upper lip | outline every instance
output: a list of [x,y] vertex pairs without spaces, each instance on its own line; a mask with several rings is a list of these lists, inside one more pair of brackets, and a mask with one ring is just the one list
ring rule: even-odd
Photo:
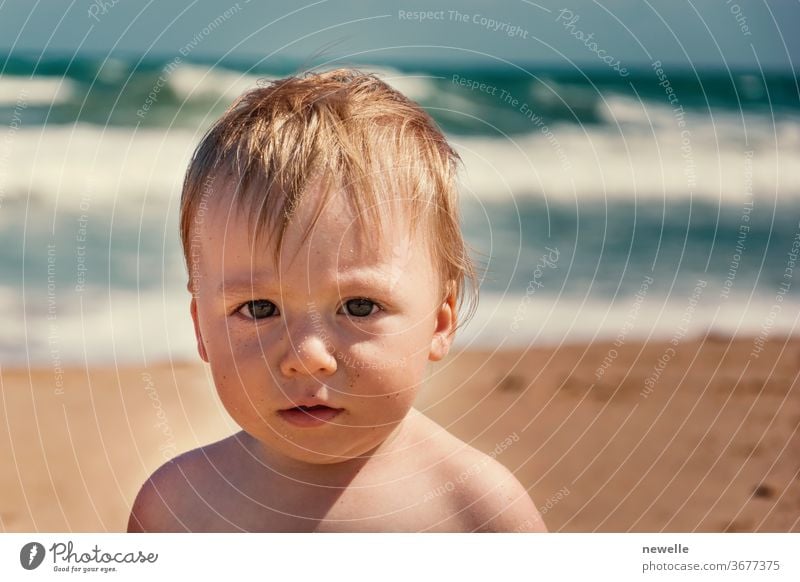
[[334,409],[341,410],[341,408],[335,407],[331,403],[315,397],[304,397],[292,402],[293,405],[287,407],[281,410],[289,410],[297,408],[311,408],[317,406],[321,406]]

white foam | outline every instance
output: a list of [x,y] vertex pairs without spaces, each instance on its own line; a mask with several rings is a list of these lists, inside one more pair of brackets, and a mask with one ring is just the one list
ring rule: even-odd
[[[747,171],[752,174],[752,195],[756,201],[794,200],[800,191],[800,148],[800,118],[782,118],[773,129],[765,123],[748,125],[748,145],[743,144],[740,120],[734,115],[716,116],[714,124],[702,117],[688,117],[687,126],[691,128],[691,159],[695,184],[690,187],[686,173],[688,161],[682,157],[680,131],[673,125],[652,129],[636,125],[618,130],[607,126],[578,126],[566,124],[551,127],[552,139],[533,127],[530,133],[511,138],[478,136],[449,136],[465,162],[464,194],[484,200],[510,201],[512,196],[542,196],[553,202],[561,201],[573,205],[579,201],[597,199],[657,200],[693,197],[741,206],[747,199]],[[82,124],[22,127],[0,138],[0,193],[6,196],[34,194],[43,198],[78,199],[90,186],[98,200],[139,200],[143,197],[169,197],[178,193],[185,169],[204,128],[168,129],[155,128],[103,127]],[[751,160],[745,159],[744,150],[749,148],[755,152]]]
[[[21,333],[16,335],[14,344],[9,344],[10,334],[5,332],[0,338],[5,345],[6,359],[21,362],[27,357],[33,362],[45,363],[56,359],[66,363],[142,363],[172,359],[187,360],[197,358],[196,345],[189,310],[189,295],[185,292],[165,295],[159,290],[140,293],[115,289],[110,293],[84,294],[81,314],[81,299],[72,292],[67,304],[66,296],[62,293],[56,318],[48,321],[44,316],[27,318],[27,346]],[[15,349],[9,354],[9,345],[14,345]]]
[[[794,162],[800,158],[800,119],[781,119],[773,129],[765,122],[748,126],[748,145],[744,143],[740,120],[734,115],[718,116],[713,123],[705,118],[687,115],[691,150],[687,159],[684,155],[681,131],[674,124],[659,126],[622,126],[621,130],[607,126],[561,124],[550,127],[551,137],[536,129],[530,133],[510,138],[460,136],[450,138],[464,161],[466,170],[464,185],[480,199],[511,200],[511,196],[535,195],[572,204],[588,199],[656,200],[695,197],[739,206],[747,200],[746,189],[750,187],[754,200],[795,199],[800,190],[800,165]],[[746,161],[745,150],[754,150],[753,158]]]
[[[667,340],[677,337],[681,340],[703,336],[710,331],[723,335],[749,337],[765,333],[767,338],[800,333],[800,302],[783,300],[777,319],[772,322],[769,316],[775,302],[762,296],[724,300],[712,290],[710,281],[707,290],[701,294],[694,310],[689,312],[689,295],[677,294],[672,298],[652,293],[634,309],[634,297],[622,297],[614,301],[603,302],[596,300],[535,294],[526,302],[522,293],[501,294],[495,293],[482,294],[479,306],[474,318],[457,335],[457,345],[476,347],[552,345],[615,339],[624,330],[624,341],[649,338]],[[633,327],[625,326],[630,321]]]
[[[190,64],[182,64],[170,73],[168,81],[170,87],[180,99],[217,98],[222,102],[230,102],[242,93],[259,85],[280,78],[276,76],[247,74],[217,66],[212,67]],[[424,73],[408,73],[387,67],[379,67],[370,65],[361,67],[364,72],[374,73],[385,82],[413,100],[420,101],[429,99],[437,92],[432,75]]]
[[424,73],[402,72],[398,70],[387,67],[381,67],[371,65],[360,68],[365,72],[370,73],[374,73],[384,82],[410,99],[418,102],[427,101],[433,97],[437,92],[434,79],[439,78],[429,73]]
[[10,146],[5,151],[6,157],[0,159],[0,191],[6,196],[25,196],[30,192],[33,196],[70,205],[77,204],[83,195],[89,194],[93,202],[110,203],[115,199],[140,202],[144,196],[166,197],[179,192],[183,174],[200,135],[188,129],[170,130],[122,127],[102,127],[86,124],[61,126],[35,127],[23,127],[9,137]]
[[0,79],[0,106],[22,107],[31,106],[46,106],[52,104],[59,104],[69,101],[77,92],[75,83],[69,79],[53,77],[32,77],[2,75]]
[[210,67],[198,65],[182,64],[170,73],[168,81],[170,87],[179,99],[186,100],[210,97],[225,102],[230,102],[244,92],[257,87],[260,81],[270,80],[276,78],[264,75],[252,75],[222,68],[218,66]]

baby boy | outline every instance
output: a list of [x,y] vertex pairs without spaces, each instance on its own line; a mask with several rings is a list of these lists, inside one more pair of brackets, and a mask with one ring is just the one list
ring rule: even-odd
[[[475,274],[460,231],[456,179],[458,158],[430,117],[419,107],[373,75],[342,69],[279,80],[241,95],[205,135],[187,170],[181,202],[181,235],[190,275],[191,309],[200,357],[209,364],[220,400],[242,430],[228,438],[181,455],[159,468],[140,490],[131,513],[128,531],[257,532],[297,532],[544,531],[546,527],[526,491],[505,467],[463,443],[412,407],[429,363],[447,355],[465,298],[474,297]],[[442,496],[429,494],[457,480]],[[473,476],[462,482],[454,477],[466,471]]]

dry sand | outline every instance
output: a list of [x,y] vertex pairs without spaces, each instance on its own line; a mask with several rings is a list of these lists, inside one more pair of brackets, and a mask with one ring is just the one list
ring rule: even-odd
[[[682,341],[648,393],[646,383],[671,345],[667,342],[629,343],[620,348],[604,343],[490,353],[475,351],[453,354],[432,372],[430,381],[417,406],[462,439],[489,453],[509,437],[512,446],[498,448],[497,459],[515,472],[530,492],[552,531],[800,531],[800,339],[772,339],[758,358],[750,356],[754,340],[710,337],[703,342]],[[220,438],[237,430],[217,400],[206,368],[198,364],[173,364],[140,369],[95,368],[66,370],[61,380],[52,368],[2,370],[2,416],[5,428],[0,434],[0,532],[124,531],[129,508],[142,480],[167,458],[176,453]],[[605,361],[613,361],[598,380],[596,373]]]

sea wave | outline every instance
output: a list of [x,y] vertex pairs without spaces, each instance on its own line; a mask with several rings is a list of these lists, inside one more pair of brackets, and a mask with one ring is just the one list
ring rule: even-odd
[[[634,295],[626,294],[610,302],[587,298],[536,295],[535,300],[526,304],[524,295],[517,293],[483,293],[474,318],[457,336],[456,346],[490,348],[497,347],[552,346],[570,343],[585,343],[596,341],[674,340],[678,342],[710,336],[721,337],[753,337],[761,335],[771,338],[800,334],[800,301],[792,300],[782,303],[781,318],[770,319],[770,313],[774,308],[774,300],[766,295],[742,296],[733,301],[721,300],[718,289],[710,289],[700,298],[698,307],[690,311],[687,296],[651,294],[638,304]],[[521,310],[521,305],[530,306]]]
[[15,107],[19,105],[26,106],[47,106],[67,103],[80,93],[76,83],[68,79],[48,77],[29,77],[4,75],[0,77],[0,106],[6,106]]
[[800,118],[779,120],[774,126],[754,124],[743,134],[740,119],[733,115],[721,115],[714,119],[686,113],[686,125],[691,131],[685,135],[678,126],[625,127],[558,125],[511,137],[457,136],[451,138],[465,163],[465,186],[479,199],[510,200],[515,196],[536,195],[555,202],[575,203],[589,199],[664,200],[695,197],[725,204],[740,204],[750,192],[756,200],[794,200],[800,192],[800,166],[792,161],[800,158]]
[[168,85],[179,101],[187,101],[193,99],[212,99],[221,101],[230,102],[245,91],[276,78],[268,75],[253,75],[217,66],[213,67],[199,65],[183,64],[172,70],[168,76]]
[[83,197],[88,196],[96,203],[109,204],[115,202],[140,204],[144,197],[167,198],[179,193],[182,176],[199,136],[194,132],[183,129],[166,130],[158,128],[102,127],[91,124],[78,123],[69,125],[23,127],[11,135],[6,157],[0,161],[0,190],[8,201],[15,198],[22,200],[30,197],[60,205],[77,206]]
[[[464,196],[478,200],[507,201],[531,196],[572,205],[580,201],[609,199],[640,200],[667,200],[692,197],[724,204],[740,205],[751,192],[755,201],[794,200],[800,192],[800,165],[793,162],[800,157],[800,121],[784,119],[773,128],[751,127],[745,144],[733,117],[708,120],[690,117],[687,122],[692,129],[688,156],[680,131],[667,128],[659,131],[613,130],[606,126],[561,125],[512,137],[449,136],[464,162],[462,181]],[[80,123],[69,125],[23,127],[11,134],[0,162],[0,190],[8,198],[33,196],[72,203],[90,189],[95,201],[140,202],[143,197],[167,198],[177,196],[187,163],[202,134],[185,128],[129,127],[103,127]]]

